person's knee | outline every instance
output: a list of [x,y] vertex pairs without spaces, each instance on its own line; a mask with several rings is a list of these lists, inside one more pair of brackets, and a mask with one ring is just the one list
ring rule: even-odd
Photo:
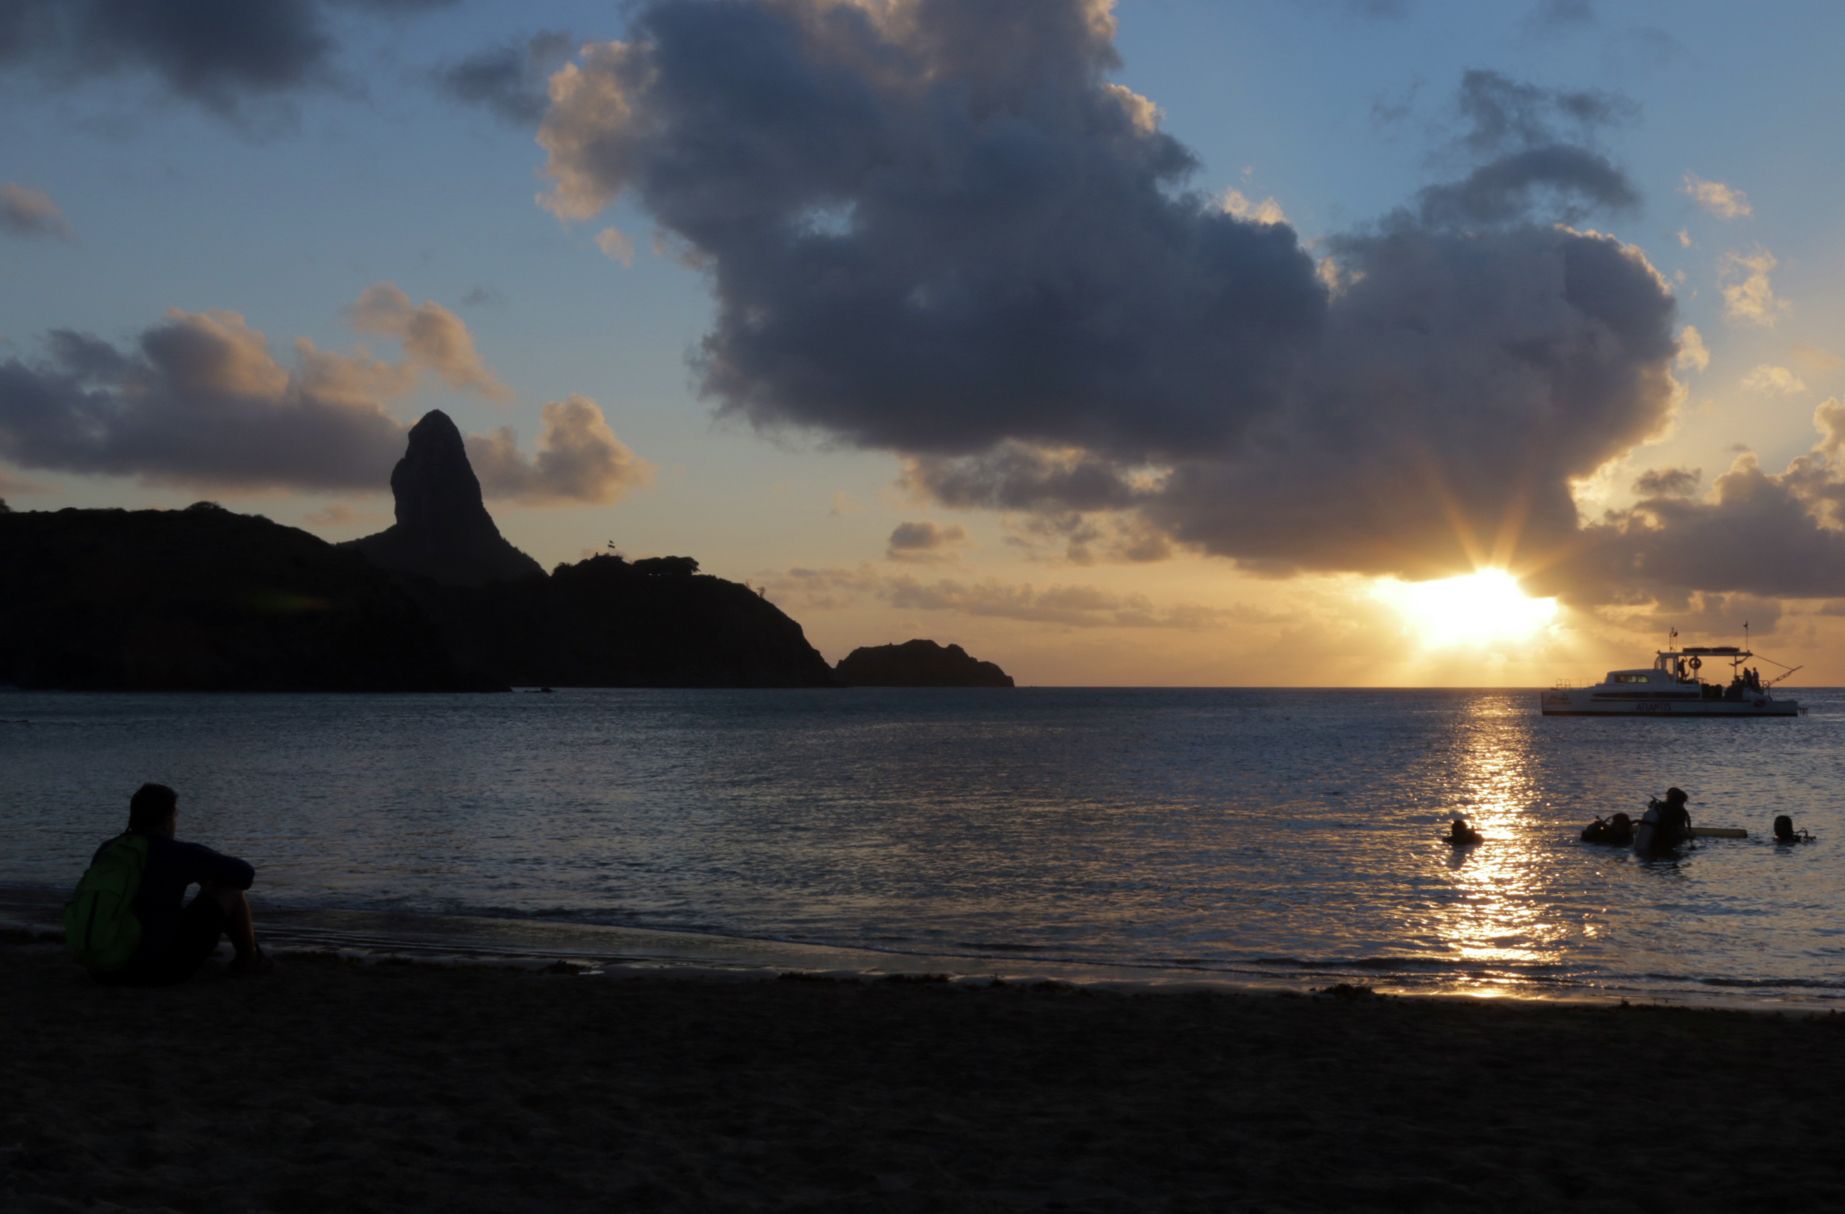
[[217,902],[227,915],[233,915],[240,910],[247,910],[247,902],[244,891],[234,887],[212,883],[201,885],[201,893]]

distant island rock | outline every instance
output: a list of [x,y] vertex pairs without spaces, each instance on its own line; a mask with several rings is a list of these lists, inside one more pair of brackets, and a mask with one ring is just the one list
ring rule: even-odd
[[1013,687],[1015,681],[994,663],[975,659],[957,644],[943,646],[931,640],[914,639],[904,643],[858,648],[837,664],[835,674],[847,687]]
[[459,432],[444,414],[432,410],[411,431],[405,456],[392,473],[397,525],[382,533],[351,542],[351,546],[396,575],[460,663],[517,686],[787,687],[831,685],[834,677],[824,658],[808,643],[800,625],[746,586],[699,573],[698,561],[688,556],[664,556],[631,561],[609,553],[558,566],[548,578],[538,563],[502,538],[486,509]]
[[456,661],[430,621],[398,584],[355,552],[338,549],[303,531],[201,502],[181,511],[68,510],[0,513],[0,681],[31,689],[102,690],[389,691],[494,690],[505,685]]
[[348,542],[375,564],[390,571],[446,584],[476,586],[492,582],[544,576],[539,563],[504,539],[485,508],[479,482],[469,463],[460,431],[444,412],[432,409],[409,432],[406,453],[394,467],[390,481],[395,503],[395,524],[382,532]]

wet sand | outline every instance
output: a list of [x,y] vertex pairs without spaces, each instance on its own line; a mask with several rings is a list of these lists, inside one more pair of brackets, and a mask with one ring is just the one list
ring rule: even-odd
[[153,991],[97,988],[43,943],[0,941],[0,1209],[17,1210],[1104,1210],[1845,1208],[1845,1162],[1834,1148],[1845,1107],[1845,1017],[1353,997],[1109,992],[1043,985],[972,988],[927,981],[727,980],[667,975],[607,977],[290,957],[282,974],[244,982],[211,971],[187,986]]

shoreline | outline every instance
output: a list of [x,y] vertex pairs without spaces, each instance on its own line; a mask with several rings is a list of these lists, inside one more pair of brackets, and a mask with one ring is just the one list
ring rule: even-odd
[[[916,978],[731,980],[660,972],[586,980],[555,971],[289,955],[275,977],[238,982],[215,965],[191,984],[149,991],[96,987],[49,945],[0,938],[0,1028],[7,1032],[9,1102],[0,1107],[0,1205],[30,1210],[175,1207],[206,1210],[561,1209],[1479,1209],[1833,1206],[1845,1200],[1845,1173],[1827,1153],[1789,1147],[1826,1141],[1845,1104],[1845,1018],[1664,1007],[1186,991],[1128,993],[1047,983],[973,985]],[[1663,1136],[1656,1155],[1638,1146],[1651,1126]]]
[[[469,915],[414,911],[287,906],[258,908],[260,937],[279,955],[322,955],[365,964],[409,962],[433,966],[535,968],[562,965],[584,976],[617,978],[654,974],[772,979],[790,974],[843,980],[942,979],[965,985],[1048,983],[1123,993],[1315,994],[1329,988],[1350,987],[1393,998],[1591,1007],[1655,1006],[1797,1016],[1845,1012],[1845,992],[1821,999],[1800,981],[1699,985],[1692,978],[1668,988],[1602,986],[1430,971],[1418,980],[1378,967],[1335,962],[1297,962],[1267,970],[944,952],[927,952],[511,915]],[[0,888],[0,938],[61,940],[56,918],[64,893],[15,885]]]

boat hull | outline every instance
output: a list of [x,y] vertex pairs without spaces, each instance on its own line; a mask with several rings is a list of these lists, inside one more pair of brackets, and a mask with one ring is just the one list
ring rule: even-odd
[[1799,715],[1798,702],[1755,696],[1736,701],[1695,698],[1603,698],[1592,691],[1547,691],[1541,695],[1541,714],[1548,716],[1611,716],[1727,718],[1788,717]]

